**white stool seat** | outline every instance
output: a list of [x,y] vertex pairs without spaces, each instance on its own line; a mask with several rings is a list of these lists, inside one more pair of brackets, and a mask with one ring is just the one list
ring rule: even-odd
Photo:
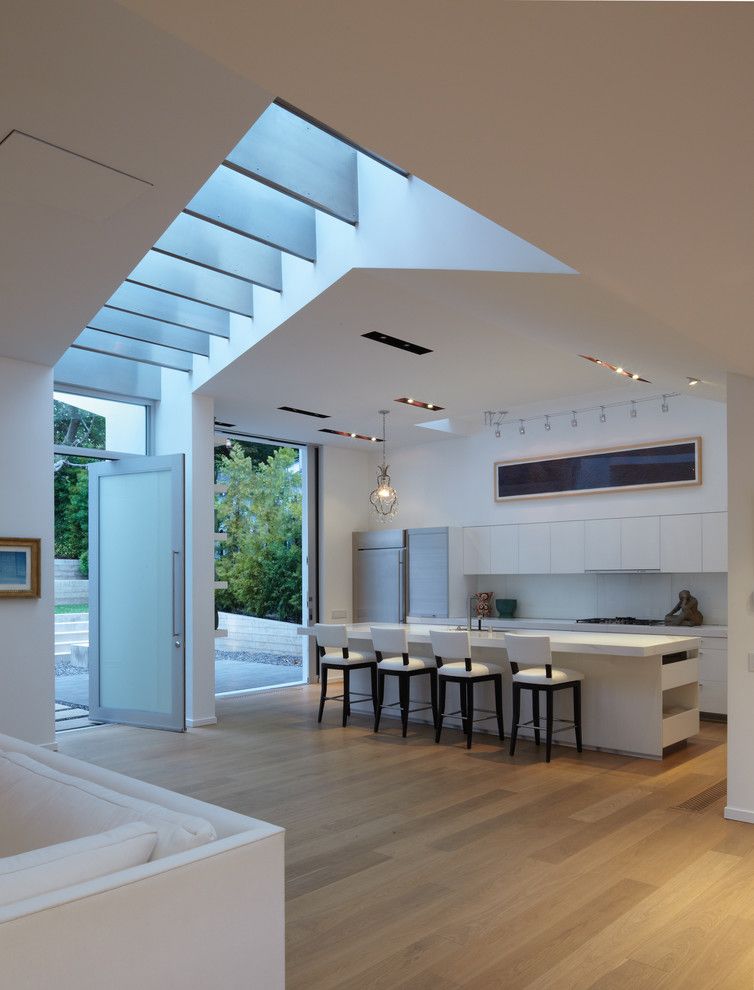
[[357,651],[349,650],[349,656],[345,659],[342,655],[332,654],[326,654],[320,658],[320,664],[325,664],[334,667],[346,667],[355,664],[369,662],[376,662],[376,657],[371,653],[364,653]]
[[546,667],[532,667],[523,669],[512,675],[513,683],[551,685],[580,681],[584,680],[584,674],[575,670],[564,668],[552,668],[552,678],[546,677]]
[[404,664],[402,657],[394,657],[384,659],[378,663],[378,669],[400,671],[422,670],[435,669],[436,665],[434,659],[409,657],[408,664]]
[[440,667],[438,672],[440,677],[465,677],[469,678],[480,677],[491,675],[502,674],[502,669],[498,666],[492,663],[476,661],[472,661],[471,666],[471,670],[467,670],[464,662],[457,662],[445,663]]

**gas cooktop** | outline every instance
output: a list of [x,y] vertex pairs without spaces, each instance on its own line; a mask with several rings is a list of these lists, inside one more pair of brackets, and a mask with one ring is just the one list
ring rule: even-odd
[[664,625],[663,620],[657,619],[646,619],[627,616],[619,616],[617,617],[603,617],[587,618],[576,620],[578,623],[597,624],[639,625],[646,625],[651,626],[660,625]]

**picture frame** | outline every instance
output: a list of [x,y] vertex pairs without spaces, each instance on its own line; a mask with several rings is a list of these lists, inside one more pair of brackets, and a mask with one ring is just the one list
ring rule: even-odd
[[493,495],[496,502],[525,499],[558,497],[702,485],[702,438],[698,436],[624,444],[619,446],[558,453],[495,462]]
[[0,599],[37,598],[41,597],[41,581],[40,556],[41,540],[36,538],[0,537]]

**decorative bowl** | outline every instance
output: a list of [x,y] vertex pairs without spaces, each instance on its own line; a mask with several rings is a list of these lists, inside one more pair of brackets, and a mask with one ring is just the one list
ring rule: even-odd
[[517,599],[495,599],[495,603],[499,619],[500,618],[513,618],[517,607]]

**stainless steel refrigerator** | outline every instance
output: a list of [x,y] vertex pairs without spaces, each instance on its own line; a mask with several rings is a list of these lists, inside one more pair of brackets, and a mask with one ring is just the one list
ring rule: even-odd
[[404,530],[382,530],[353,533],[353,578],[354,622],[373,622],[404,623],[406,613],[406,538]]

